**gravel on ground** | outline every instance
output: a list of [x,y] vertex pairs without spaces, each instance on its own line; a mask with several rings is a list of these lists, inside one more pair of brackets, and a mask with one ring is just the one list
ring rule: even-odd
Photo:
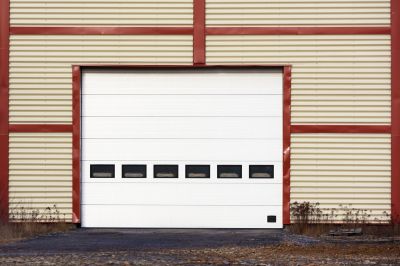
[[280,230],[198,230],[110,229],[81,229],[70,232],[48,235],[0,246],[0,265],[323,265],[400,265],[400,241],[371,241],[365,242],[342,238],[332,242],[322,238],[299,236]]

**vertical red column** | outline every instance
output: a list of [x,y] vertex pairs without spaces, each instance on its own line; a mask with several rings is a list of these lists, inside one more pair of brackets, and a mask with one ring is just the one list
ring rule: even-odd
[[283,224],[290,224],[290,149],[291,127],[291,66],[285,66],[283,72],[283,121]]
[[206,13],[205,0],[194,0],[193,5],[193,29],[194,27],[193,34],[193,65],[204,65],[206,62],[206,42],[205,33]]
[[80,131],[81,95],[81,68],[78,66],[73,66],[72,68],[73,84],[72,82],[73,90],[73,126],[72,155],[73,164],[72,171],[72,223],[80,223],[81,219],[80,214],[80,175],[81,171],[80,162]]
[[392,215],[392,221],[397,224],[400,223],[400,149],[400,77],[399,79],[400,71],[400,0],[391,0],[391,53],[392,57],[391,70],[391,99],[392,103],[391,116],[392,131],[391,142],[391,197],[392,207],[391,211]]
[[10,12],[10,5],[9,0],[1,0],[0,3],[0,219],[4,222],[8,222],[9,216],[9,183],[8,185],[9,177],[9,137],[9,44]]

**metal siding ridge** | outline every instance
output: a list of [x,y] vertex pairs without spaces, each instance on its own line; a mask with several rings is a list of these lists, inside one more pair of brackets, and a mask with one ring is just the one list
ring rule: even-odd
[[10,17],[10,4],[9,0],[2,0],[0,3],[0,219],[4,222],[8,222],[9,218],[9,152],[9,79],[9,39]]
[[391,3],[391,53],[392,57],[391,64],[391,113],[392,132],[391,141],[391,207],[391,214],[392,222],[398,224],[400,223],[400,169],[399,165],[400,159],[400,81],[399,77],[400,71],[400,0],[392,0]]

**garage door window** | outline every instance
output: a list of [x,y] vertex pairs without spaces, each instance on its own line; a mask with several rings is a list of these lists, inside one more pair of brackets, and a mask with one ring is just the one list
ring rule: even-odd
[[154,165],[154,178],[178,178],[178,165]]
[[218,166],[217,172],[218,178],[242,178],[242,166],[240,165],[218,165]]
[[122,165],[122,178],[146,178],[146,165]]
[[274,178],[274,166],[272,165],[250,165],[249,168],[249,177],[252,178]]
[[208,165],[186,165],[186,169],[185,174],[186,174],[186,178],[210,178],[210,166]]
[[93,178],[114,178],[115,176],[115,166],[113,165],[107,165],[103,164],[101,165],[90,165],[90,177]]

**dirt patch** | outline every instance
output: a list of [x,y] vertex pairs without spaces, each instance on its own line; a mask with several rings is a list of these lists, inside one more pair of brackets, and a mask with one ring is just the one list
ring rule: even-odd
[[356,243],[353,237],[337,239],[338,243],[331,243],[323,238],[297,235],[281,230],[194,230],[172,229],[80,229],[61,233],[47,235],[0,246],[0,264],[11,265],[323,265],[400,265],[400,245],[398,241],[379,242],[377,238],[367,242]]
[[252,247],[237,246],[214,248],[172,249],[166,249],[142,251],[137,251],[133,250],[118,252],[86,252],[70,254],[66,254],[11,256],[4,256],[0,257],[0,263],[19,265],[135,265],[320,265],[324,264],[329,265],[400,265],[400,246],[396,244],[372,245],[349,245],[325,244],[311,245],[306,247],[292,244],[281,244],[272,246]]
[[167,253],[181,257],[186,254],[185,258],[187,259],[186,263],[190,264],[237,265],[258,265],[262,264],[287,265],[315,265],[328,264],[355,265],[376,264],[380,265],[385,264],[399,265],[400,261],[400,246],[396,244],[374,245],[344,245],[322,244],[306,246],[302,246],[290,244],[280,244],[282,245],[246,248],[245,247],[239,248],[231,247],[227,248],[194,250],[171,250]]

